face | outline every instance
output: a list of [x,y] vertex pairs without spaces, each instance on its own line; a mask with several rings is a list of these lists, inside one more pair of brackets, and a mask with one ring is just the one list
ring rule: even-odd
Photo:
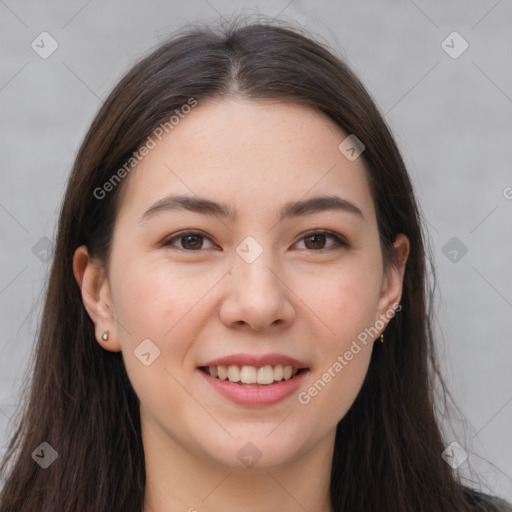
[[[347,136],[321,113],[302,105],[231,100],[201,102],[160,141],[127,177],[115,226],[108,274],[98,273],[90,261],[84,275],[76,271],[77,279],[98,292],[84,295],[84,303],[96,325],[98,342],[107,350],[121,350],[130,380],[140,400],[143,431],[215,465],[243,468],[248,457],[259,458],[258,467],[270,467],[297,460],[326,438],[333,442],[335,427],[354,402],[366,375],[374,342],[383,330],[399,301],[408,242],[402,234],[395,242],[400,264],[384,271],[375,212],[362,156],[351,162],[337,147]],[[109,328],[109,343],[101,341],[101,333]]]

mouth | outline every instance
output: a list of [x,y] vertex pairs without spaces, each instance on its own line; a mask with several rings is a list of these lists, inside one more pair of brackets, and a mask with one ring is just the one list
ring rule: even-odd
[[283,381],[287,381],[292,380],[302,373],[308,371],[308,368],[299,368],[288,365],[277,364],[277,365],[254,366],[248,365],[228,365],[202,366],[198,369],[211,377],[218,380],[225,381],[242,386],[261,387],[271,386]]

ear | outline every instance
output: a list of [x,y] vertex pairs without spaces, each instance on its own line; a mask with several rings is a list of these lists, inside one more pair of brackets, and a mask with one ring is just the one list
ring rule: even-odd
[[401,300],[403,284],[403,279],[405,271],[406,262],[410,251],[410,242],[405,234],[401,233],[397,235],[393,244],[396,256],[396,263],[391,265],[384,276],[382,281],[381,292],[378,309],[378,319],[385,322],[386,324],[379,334],[384,330]]
[[[110,290],[110,286],[106,274],[104,267],[97,261],[89,256],[86,246],[83,245],[76,249],[73,259],[73,270],[75,278],[80,289],[84,306],[88,314],[95,326],[95,338],[102,348],[111,351],[116,352],[121,350]],[[102,334],[109,330],[109,337],[107,341],[102,340]]]

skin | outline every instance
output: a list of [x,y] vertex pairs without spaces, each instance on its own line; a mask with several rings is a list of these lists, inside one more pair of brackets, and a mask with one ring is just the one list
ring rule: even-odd
[[[344,353],[363,330],[371,327],[400,301],[405,263],[409,252],[409,240],[401,233],[394,242],[399,264],[384,271],[375,214],[362,157],[350,162],[337,148],[346,135],[323,114],[303,105],[225,99],[200,103],[145,157],[126,179],[115,227],[109,271],[89,256],[85,245],[77,249],[74,258],[74,272],[85,306],[95,326],[96,340],[105,350],[121,351],[131,382],[142,404],[140,409],[147,478],[145,511],[295,511],[302,507],[311,512],[330,511],[329,482],[336,426],[354,402],[367,372],[374,341],[386,327],[381,328],[338,374],[307,404],[299,403],[297,393],[274,405],[256,408],[237,405],[218,395],[198,372],[197,366],[212,359],[241,352],[252,354],[281,353],[305,362],[310,370],[299,391],[306,391]],[[141,223],[141,216],[153,203],[170,194],[198,195],[229,204],[239,213],[236,221],[183,210],[162,212]],[[337,195],[359,206],[365,219],[346,211],[328,210],[278,221],[278,210],[286,202],[324,195]],[[235,250],[248,235],[254,238],[264,250],[254,262],[248,264]],[[160,355],[147,367],[132,352],[147,337],[160,349]],[[248,441],[254,444],[262,455],[256,465],[247,468],[236,455]],[[176,238],[169,247],[161,244],[173,234],[188,229],[202,231],[205,236],[191,250],[188,238]],[[334,238],[311,240],[311,230],[327,229],[346,238],[349,247],[337,246]],[[111,338],[105,343],[100,336],[109,329]]]

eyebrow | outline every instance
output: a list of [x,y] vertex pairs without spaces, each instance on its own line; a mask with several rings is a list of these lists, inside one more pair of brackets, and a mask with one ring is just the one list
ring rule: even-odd
[[[140,223],[147,221],[158,213],[179,210],[184,210],[207,215],[213,215],[222,217],[232,221],[236,220],[237,216],[236,210],[232,209],[230,205],[214,201],[203,197],[180,195],[171,195],[161,199],[155,203],[145,212],[141,218]],[[360,208],[351,202],[338,196],[320,196],[304,200],[292,201],[285,204],[281,209],[279,215],[279,221],[292,217],[302,216],[328,210],[336,210],[351,213],[364,220],[366,220]]]

